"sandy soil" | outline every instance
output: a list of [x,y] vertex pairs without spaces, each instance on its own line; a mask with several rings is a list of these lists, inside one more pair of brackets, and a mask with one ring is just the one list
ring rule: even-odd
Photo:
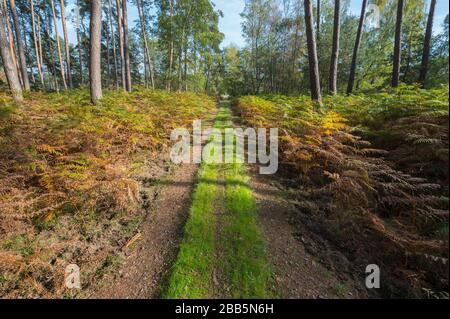
[[166,180],[162,182],[163,186],[149,212],[147,217],[141,225],[133,243],[129,242],[129,246],[123,249],[127,257],[123,264],[112,274],[103,278],[97,289],[89,294],[88,298],[139,299],[156,298],[160,297],[161,289],[167,276],[171,266],[177,255],[179,244],[182,238],[183,227],[187,218],[191,201],[191,192],[195,183],[196,165],[182,165]]

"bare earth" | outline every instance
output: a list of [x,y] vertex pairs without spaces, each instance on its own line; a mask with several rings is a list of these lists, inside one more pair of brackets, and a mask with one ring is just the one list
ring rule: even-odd
[[182,165],[175,170],[171,177],[166,181],[148,215],[141,225],[135,242],[124,248],[127,257],[124,263],[112,274],[103,278],[98,288],[86,297],[93,298],[124,299],[144,299],[160,297],[161,287],[177,255],[179,244],[182,238],[183,227],[188,216],[192,189],[194,185],[197,165]]
[[286,199],[283,190],[273,185],[274,177],[259,175],[256,168],[251,168],[253,194],[257,201],[260,222],[266,241],[269,261],[275,274],[276,287],[281,298],[297,299],[330,298],[365,298],[365,293],[361,289],[360,284],[344,279],[345,274],[338,274],[334,271],[326,268],[317,257],[309,254],[300,238],[311,238],[306,234],[298,234],[295,227],[289,223],[289,215],[293,205]]

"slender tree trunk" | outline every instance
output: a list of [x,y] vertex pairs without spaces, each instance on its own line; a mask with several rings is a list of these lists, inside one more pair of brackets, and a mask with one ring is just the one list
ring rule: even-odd
[[313,101],[321,101],[321,96],[320,79],[318,62],[316,41],[314,29],[313,25],[312,8],[312,4],[311,0],[304,0],[305,19],[307,42],[308,51],[309,69],[310,76],[311,96]]
[[68,36],[66,23],[65,10],[64,0],[60,0],[61,8],[61,17],[63,29],[65,48],[66,61],[67,71],[67,76],[70,88],[73,88],[72,76],[71,71],[70,50]]
[[171,92],[171,80],[172,76],[173,58],[174,49],[173,34],[173,20],[172,22],[173,16],[174,4],[174,0],[170,0],[170,32],[169,53],[169,65],[167,75],[167,80],[166,89]]
[[18,102],[23,101],[22,90],[16,66],[15,67],[10,46],[5,32],[4,25],[9,23],[7,17],[6,11],[3,10],[3,7],[0,3],[0,53],[2,57],[3,65],[4,69],[11,92],[14,100]]
[[[46,33],[47,31],[49,49],[51,60],[52,68],[53,72],[54,88],[58,93],[59,91],[59,83],[58,79],[56,75],[56,67],[53,52],[52,39],[51,35],[50,22],[50,16],[48,16],[46,20]],[[41,53],[42,55],[42,50]]]
[[21,74],[25,91],[29,91],[30,87],[27,69],[25,56],[22,39],[20,29],[19,22],[16,10],[15,2],[14,0],[10,0],[10,7],[14,24],[15,33],[16,37],[17,47],[19,55],[19,62]]
[[38,36],[39,54],[39,58],[41,69],[42,74],[43,78],[43,82],[45,80],[44,75],[44,67],[43,58],[42,41],[42,37],[40,23],[40,16],[38,13],[37,18],[37,30]]
[[22,78],[21,69],[17,60],[17,55],[15,50],[14,41],[14,37],[11,30],[8,12],[8,8],[6,0],[3,0],[4,10],[4,17],[6,25],[7,34],[9,42],[10,50],[15,67],[16,66],[19,79],[19,83],[20,81],[22,88],[23,86],[23,82]]
[[91,0],[91,7],[90,30],[90,66],[89,70],[90,76],[90,84],[91,100],[93,104],[96,104],[98,100],[102,98],[101,75],[101,32],[102,24],[101,20],[102,12],[101,0]]
[[124,54],[125,60],[126,90],[131,93],[131,68],[130,64],[129,43],[128,27],[127,8],[127,0],[122,0],[122,4],[123,26],[123,36]]
[[119,43],[121,62],[121,72],[122,86],[125,91],[126,89],[126,77],[125,64],[124,47],[123,40],[122,25],[121,6],[121,2],[120,0],[116,0],[117,12],[118,27]]
[[84,83],[83,66],[82,47],[80,31],[79,8],[79,1],[77,0],[76,9],[76,29],[77,39],[78,53],[80,68],[80,79],[81,85],[82,87]]
[[316,21],[317,25],[316,29],[317,37],[317,41],[321,40],[320,39],[320,35],[321,17],[321,4],[320,0],[317,0],[317,23]]
[[106,59],[107,65],[106,69],[107,73],[106,86],[108,88],[110,88],[111,78],[111,72],[110,53],[110,33],[108,23],[106,22],[104,26],[105,31],[106,43],[106,51],[107,61]]
[[55,31],[55,35],[57,46],[57,50],[60,67],[60,71],[64,89],[67,89],[67,85],[65,75],[63,62],[62,57],[58,31],[57,25],[57,21],[54,3],[53,0],[50,0],[51,7],[52,11],[54,27]]
[[329,89],[331,93],[336,94],[337,92],[337,85],[338,65],[339,49],[340,27],[340,0],[335,0],[334,15],[334,20],[333,39],[331,59],[330,68]]
[[429,12],[426,30],[425,34],[423,51],[421,65],[419,80],[421,84],[422,88],[425,88],[427,74],[428,70],[428,66],[430,54],[431,43],[433,24],[436,4],[436,0],[431,0],[430,10]]
[[404,0],[398,0],[397,13],[395,33],[394,57],[393,66],[392,83],[392,87],[398,87],[399,83],[400,76],[401,60],[401,48],[402,28],[403,18]]
[[152,61],[150,53],[149,44],[148,46],[147,36],[145,19],[144,12],[141,0],[137,0],[137,4],[141,25],[142,34],[144,42],[144,49],[148,66],[152,88],[153,89],[155,89],[154,80]]
[[117,57],[115,43],[115,39],[113,22],[112,17],[112,5],[111,0],[108,0],[109,17],[109,21],[111,33],[112,35],[111,39],[113,52],[114,66],[114,76],[116,88],[117,90],[119,86],[118,78],[118,74]]
[[36,34],[35,15],[34,8],[34,0],[30,0],[31,8],[32,27],[33,31],[33,37],[35,49],[37,68],[38,68],[38,72],[41,84],[43,89],[45,89],[45,85],[42,68],[42,64],[40,62],[40,53],[37,39]]
[[357,33],[354,47],[350,72],[349,80],[347,90],[347,94],[351,94],[353,91],[354,84],[355,80],[356,70],[358,55],[360,47],[362,35],[365,18],[367,4],[367,0],[363,0]]

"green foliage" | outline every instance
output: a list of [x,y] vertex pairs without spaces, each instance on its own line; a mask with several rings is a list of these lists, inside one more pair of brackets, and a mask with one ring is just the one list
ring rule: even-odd
[[[15,296],[59,296],[63,282],[55,280],[58,270],[49,260],[68,255],[82,267],[87,277],[97,276],[95,270],[106,257],[121,248],[124,240],[131,235],[142,216],[141,179],[152,169],[164,167],[170,144],[170,131],[176,127],[191,127],[194,119],[207,118],[215,108],[215,101],[206,95],[193,93],[171,93],[137,88],[133,93],[117,92],[105,92],[103,100],[95,106],[91,104],[88,92],[84,90],[73,90],[62,93],[30,93],[21,106],[0,119],[0,223],[2,227],[0,242],[8,241],[0,247],[0,271],[15,278],[29,267],[37,267],[19,284],[8,284],[2,295]],[[5,94],[0,93],[0,98],[6,105],[0,108],[12,108],[12,99]],[[93,242],[98,248],[96,259],[91,256]],[[8,238],[10,234],[22,233],[26,237]],[[33,246],[29,245],[27,238],[33,238]],[[84,264],[85,257],[91,263]],[[37,287],[31,292],[30,287]]]
[[[350,258],[361,258],[362,254],[377,259],[393,272],[402,266],[403,255],[415,255],[417,259],[448,258],[447,241],[442,241],[442,226],[448,218],[448,172],[446,168],[448,163],[448,88],[425,91],[410,87],[404,87],[394,91],[362,95],[325,97],[319,114],[315,112],[309,97],[293,97],[270,95],[264,97],[244,96],[235,101],[235,110],[250,127],[278,127],[280,134],[280,168],[297,186],[298,218],[305,218],[324,234],[329,234],[329,239],[345,246]],[[390,139],[396,133],[396,145],[387,151],[377,148],[356,134],[363,128],[375,135],[380,132]],[[447,274],[436,262],[418,262],[408,266],[435,275],[445,281]],[[440,173],[432,176],[430,169],[442,169]],[[408,281],[404,278],[398,282],[389,282],[394,286]],[[444,289],[438,281],[427,283]],[[395,220],[388,226],[387,219]],[[409,291],[414,295],[422,293]]]

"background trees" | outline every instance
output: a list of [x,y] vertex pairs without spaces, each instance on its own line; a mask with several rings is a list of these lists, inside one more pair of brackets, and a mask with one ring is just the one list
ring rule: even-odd
[[[361,14],[357,16],[350,13],[350,0],[321,0],[320,4],[319,19],[316,18],[316,30],[319,29],[317,48],[321,90],[326,93],[339,92],[353,92],[363,90],[375,90],[391,86],[393,77],[394,61],[399,61],[397,71],[398,83],[414,84],[419,82],[424,44],[424,33],[427,23],[431,0],[404,1],[403,8],[402,31],[398,39],[399,54],[394,58],[395,32],[399,0],[384,0],[362,1]],[[243,16],[243,31],[247,44],[238,54],[239,62],[235,62],[241,73],[235,77],[237,82],[244,80],[247,86],[241,86],[240,93],[271,93],[290,94],[307,93],[310,87],[306,29],[304,22],[303,1],[293,0],[280,1],[270,0],[247,0]],[[448,21],[439,35],[432,36],[430,46],[430,59],[427,80],[428,88],[449,82],[443,79],[448,73],[448,27]],[[228,79],[224,83],[226,90],[234,92],[237,86]],[[341,31],[338,37],[334,37],[336,18]],[[312,1],[313,9],[317,16],[318,1]],[[339,15],[335,15],[335,6],[340,2]],[[333,60],[332,56],[337,53],[338,57]],[[337,47],[335,40],[340,40]],[[438,67],[437,61],[443,64]]]
[[[308,92],[311,86],[307,36],[303,0],[245,0],[245,8],[242,14],[242,30],[246,43],[245,47],[220,48],[223,36],[218,27],[221,14],[209,0],[103,0],[102,5],[102,33],[100,38],[102,87],[130,89],[137,85],[174,91],[206,91],[212,93],[252,94],[265,93],[295,94]],[[311,1],[317,41],[316,45],[320,82],[318,88],[326,93],[372,90],[390,86],[393,82],[412,84],[420,82],[432,87],[448,81],[448,18],[439,31],[432,32],[432,0],[404,1],[402,23],[396,23],[400,0],[364,0],[360,17],[350,13],[350,0]],[[27,78],[31,89],[51,91],[88,86],[90,34],[90,0],[2,0],[6,19],[3,24],[6,38],[22,89],[27,90]],[[374,3],[379,10],[379,22],[374,20]],[[397,47],[394,34],[397,26],[403,31],[397,35]],[[139,14],[130,16],[127,12],[131,8]]]

